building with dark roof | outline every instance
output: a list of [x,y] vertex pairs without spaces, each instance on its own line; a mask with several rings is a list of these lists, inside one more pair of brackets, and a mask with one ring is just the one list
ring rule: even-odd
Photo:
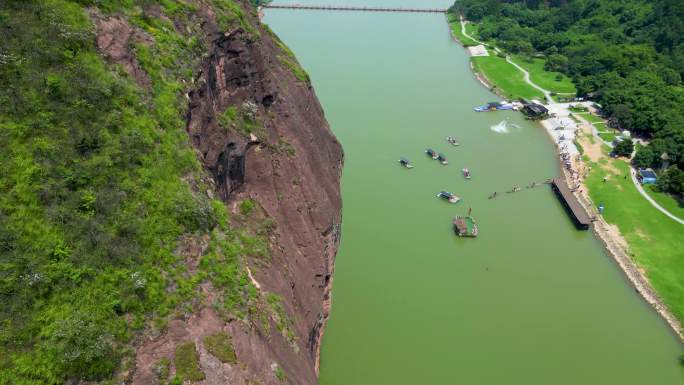
[[549,112],[547,108],[541,104],[533,103],[525,103],[522,110],[526,115],[533,119],[543,119],[547,117]]

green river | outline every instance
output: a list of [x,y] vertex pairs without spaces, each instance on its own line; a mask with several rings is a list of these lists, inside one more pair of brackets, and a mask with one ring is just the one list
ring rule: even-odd
[[[592,234],[576,230],[548,185],[488,199],[490,192],[501,192],[558,175],[559,170],[553,146],[542,128],[514,112],[474,113],[472,107],[497,99],[476,81],[470,70],[467,52],[451,39],[444,15],[267,9],[264,21],[291,47],[310,76],[332,128],[344,147],[342,240],[334,276],[332,312],[322,344],[320,376],[321,385],[518,385],[661,385],[684,384],[684,370],[676,361],[683,347],[657,314],[638,296]],[[456,238],[450,225],[454,215],[466,213],[469,207],[480,226],[480,236],[475,239]],[[354,5],[448,7],[448,1],[358,0]],[[450,164],[444,167],[422,153],[427,146],[447,154]],[[464,199],[454,206],[435,197],[440,190],[452,191]],[[398,157],[407,156],[416,166],[410,170],[397,166]],[[340,0],[296,0],[300,3],[340,4]],[[491,128],[508,118],[508,132],[497,132]],[[444,138],[453,134],[463,145],[451,148]],[[466,182],[459,170],[469,166],[474,178]]]

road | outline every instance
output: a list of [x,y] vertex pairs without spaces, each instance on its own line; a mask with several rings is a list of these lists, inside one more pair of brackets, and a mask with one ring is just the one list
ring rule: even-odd
[[661,206],[647,194],[643,187],[639,182],[636,176],[636,171],[630,167],[630,172],[632,180],[639,193],[657,209],[667,216],[679,223],[684,225],[684,220],[674,215],[667,210]]

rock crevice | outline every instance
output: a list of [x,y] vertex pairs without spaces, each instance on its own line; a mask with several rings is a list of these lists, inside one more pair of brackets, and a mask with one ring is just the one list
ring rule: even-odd
[[[245,378],[262,378],[263,383],[270,383],[267,365],[275,363],[285,371],[289,383],[304,384],[317,384],[318,356],[322,334],[330,310],[330,296],[335,256],[340,239],[341,205],[339,181],[343,159],[341,147],[329,129],[321,107],[309,83],[301,81],[278,58],[285,54],[268,31],[259,27],[260,39],[238,27],[228,32],[213,34],[214,39],[193,90],[188,95],[190,100],[187,124],[188,134],[203,163],[214,179],[220,196],[229,206],[246,198],[254,200],[275,223],[275,235],[271,238],[271,262],[247,261],[251,272],[260,285],[262,291],[276,294],[281,298],[284,310],[292,322],[295,348],[284,338],[257,330],[233,330],[237,356],[248,372]],[[226,127],[220,117],[231,108],[238,122]],[[232,323],[227,327],[234,329],[239,326]],[[249,123],[241,126],[241,118]]]

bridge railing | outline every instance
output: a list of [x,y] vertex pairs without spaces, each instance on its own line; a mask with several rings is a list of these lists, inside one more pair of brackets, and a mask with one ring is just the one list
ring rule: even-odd
[[340,6],[318,5],[285,4],[269,4],[262,6],[265,8],[295,9],[312,10],[352,11],[381,12],[402,12],[425,13],[446,13],[447,9],[431,8],[412,8],[390,7],[373,7],[351,6]]

